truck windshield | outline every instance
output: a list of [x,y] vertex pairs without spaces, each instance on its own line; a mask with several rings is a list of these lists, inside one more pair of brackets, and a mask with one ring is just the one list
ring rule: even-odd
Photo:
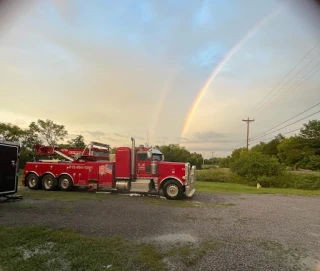
[[160,154],[152,154],[152,156],[153,160],[157,161],[161,161],[162,159],[162,155]]

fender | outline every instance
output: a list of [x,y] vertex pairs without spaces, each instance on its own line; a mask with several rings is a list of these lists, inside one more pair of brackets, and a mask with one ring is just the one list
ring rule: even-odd
[[38,173],[34,171],[28,171],[25,176],[27,176],[32,173],[38,176],[39,177]]
[[74,181],[73,177],[68,173],[64,172],[60,174],[59,177],[59,178],[64,175],[66,175],[70,177],[74,185]]
[[167,176],[169,177],[165,177],[160,183],[160,187],[161,187],[163,182],[169,179],[174,179],[180,182],[182,186],[186,186],[182,183],[182,181],[176,177],[172,176]]
[[41,178],[42,177],[45,175],[49,174],[53,176],[55,179],[56,177],[53,173],[49,172],[44,172],[46,173],[42,174]]

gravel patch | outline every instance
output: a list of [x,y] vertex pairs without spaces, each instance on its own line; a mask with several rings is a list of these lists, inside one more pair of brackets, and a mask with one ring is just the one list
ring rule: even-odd
[[[33,225],[41,225],[53,228],[72,228],[83,234],[97,237],[118,236],[140,242],[149,242],[164,250],[168,250],[181,247],[191,246],[191,250],[197,250],[205,251],[205,256],[197,258],[196,265],[189,266],[173,257],[166,257],[163,261],[169,270],[300,270],[314,270],[320,262],[320,217],[319,213],[320,197],[280,195],[241,195],[207,194],[197,193],[194,198],[178,202],[147,196],[131,197],[119,195],[106,194],[106,200],[81,200],[72,202],[59,200],[34,200],[30,198],[26,198],[19,202],[13,202],[0,204],[0,225],[14,226]],[[218,247],[211,248],[201,247],[205,241],[213,241],[219,243]]]

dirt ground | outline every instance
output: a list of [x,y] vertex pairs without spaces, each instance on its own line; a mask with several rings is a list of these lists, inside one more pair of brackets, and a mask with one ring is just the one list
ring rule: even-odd
[[260,195],[241,195],[213,194],[197,193],[192,200],[170,201],[156,197],[119,195],[110,194],[100,195],[98,200],[92,199],[76,199],[72,200],[54,199],[38,199],[31,197],[26,197],[20,202],[9,202],[0,204],[0,225],[10,226],[39,225],[51,228],[61,228],[74,229],[85,235],[98,237],[115,236],[120,236],[136,242],[152,243],[164,249],[171,248],[178,244],[190,244],[195,246],[204,241],[213,241],[220,244],[213,249],[207,249],[205,256],[198,260],[194,266],[187,268],[180,263],[171,260],[166,263],[169,270],[298,270],[316,270],[316,265],[320,263],[320,196]]

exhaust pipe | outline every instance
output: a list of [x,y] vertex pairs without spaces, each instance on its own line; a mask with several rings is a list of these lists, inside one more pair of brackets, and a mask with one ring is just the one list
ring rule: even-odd
[[132,136],[131,138],[132,143],[131,158],[131,180],[133,181],[135,178],[135,140]]

